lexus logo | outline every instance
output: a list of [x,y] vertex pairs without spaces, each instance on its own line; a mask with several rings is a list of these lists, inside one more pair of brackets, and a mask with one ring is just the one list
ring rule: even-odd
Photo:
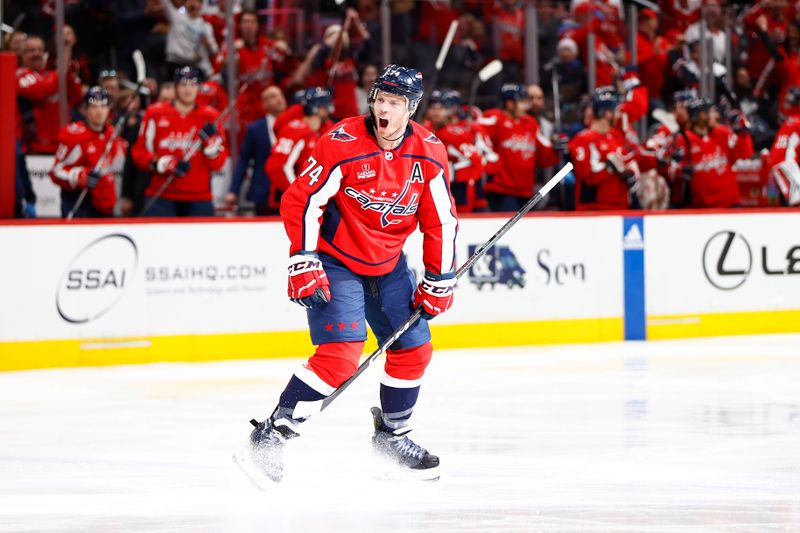
[[711,237],[706,244],[703,251],[703,267],[704,273],[709,282],[715,287],[722,290],[732,290],[737,288],[745,282],[752,270],[753,257],[750,245],[741,234],[728,230],[718,232]]

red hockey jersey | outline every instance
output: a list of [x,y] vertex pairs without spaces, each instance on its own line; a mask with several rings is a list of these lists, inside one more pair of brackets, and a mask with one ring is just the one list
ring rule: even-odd
[[[676,144],[684,150],[686,154],[682,163],[689,166],[691,170],[690,182],[691,206],[698,208],[724,208],[738,205],[740,201],[739,187],[731,167],[734,161],[747,153],[748,144],[745,140],[740,147],[738,136],[722,126],[717,126],[707,135],[700,136],[693,131],[687,131],[683,134],[676,136]],[[752,155],[752,142],[749,146]]]
[[[17,88],[17,95],[30,103],[33,123],[23,125],[23,142],[27,150],[39,153],[54,153],[58,145],[59,127],[58,73],[53,70],[36,71],[28,67],[21,67],[16,70]],[[82,97],[80,82],[74,71],[70,70],[67,74],[67,91],[68,105],[73,106],[79,103]]]
[[[276,133],[276,141],[265,163],[264,169],[271,183],[273,195],[278,193],[283,194],[295,180],[296,176],[301,172],[315,146],[320,133],[314,130],[303,120],[293,120],[282,127],[280,131]],[[270,202],[276,208],[279,204],[271,198]]]
[[559,162],[559,156],[550,143],[541,133],[536,119],[528,115],[515,119],[499,109],[492,109],[485,112],[480,121],[490,139],[499,158],[499,162],[496,171],[486,184],[485,191],[528,198],[532,196],[536,168],[553,166]]
[[[50,172],[51,180],[63,189],[72,191],[85,188],[85,182],[81,183],[80,176],[92,171],[98,162],[113,131],[113,127],[107,124],[103,132],[93,131],[82,122],[73,122],[59,132],[59,144],[55,154],[54,165]],[[102,178],[96,187],[90,191],[89,197],[93,206],[101,213],[111,215],[116,202],[115,177],[111,167],[116,157],[125,157],[125,143],[117,136],[103,161],[100,171]]]
[[[197,132],[207,123],[215,122],[220,113],[208,106],[196,107],[186,115],[179,113],[171,102],[161,102],[148,107],[142,120],[139,137],[131,152],[135,164],[143,170],[151,170],[151,164],[162,156],[171,155],[181,160],[198,137]],[[200,149],[189,160],[191,167],[184,177],[174,179],[162,194],[165,199],[184,201],[203,201],[212,199],[210,184],[210,172],[221,169],[227,156],[227,150],[224,146],[214,159],[206,158]],[[154,195],[169,176],[153,173],[150,184],[144,193],[149,196]]]
[[423,234],[423,259],[426,270],[436,274],[452,272],[455,267],[455,243],[457,227],[455,204],[449,190],[449,171],[444,146],[438,138],[418,124],[411,122],[400,145],[392,150],[383,150],[378,146],[369,117],[352,117],[336,124],[333,129],[319,139],[303,170],[282,198],[281,215],[291,243],[290,254],[303,250],[324,252],[338,259],[354,272],[364,275],[381,275],[390,272],[396,264],[405,241],[418,225]]
[[572,157],[576,179],[575,188],[575,210],[591,210],[628,209],[628,185],[618,173],[609,169],[607,165],[609,154],[615,153],[624,160],[630,171],[639,172],[631,153],[625,153],[625,140],[620,131],[613,128],[604,134],[598,132],[588,127],[577,134],[569,143],[569,150]]

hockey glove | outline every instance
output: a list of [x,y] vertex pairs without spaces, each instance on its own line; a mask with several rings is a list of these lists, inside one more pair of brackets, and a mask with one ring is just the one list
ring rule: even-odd
[[310,252],[300,252],[291,256],[288,269],[288,297],[294,302],[306,308],[311,308],[326,304],[331,301],[331,293],[329,287],[329,281],[317,254]]
[[177,159],[175,156],[167,155],[159,158],[156,163],[155,168],[157,173],[165,175],[173,174],[177,177],[184,177],[190,168],[189,162]]
[[569,138],[566,134],[562,133],[557,133],[552,136],[551,143],[555,151],[562,155],[566,155],[569,151],[568,146]]
[[207,123],[199,130],[198,134],[202,140],[207,142],[210,138],[218,134],[218,131],[214,123]]
[[747,120],[744,114],[740,111],[736,110],[732,110],[727,116],[727,117],[730,122],[732,130],[736,133],[739,133],[748,129],[749,125]]
[[99,172],[93,170],[87,174],[86,182],[86,186],[90,189],[94,189],[99,183],[102,178]]
[[453,302],[453,295],[454,287],[457,281],[454,274],[447,274],[448,278],[444,279],[440,275],[436,275],[426,271],[424,277],[420,282],[414,294],[413,304],[414,308],[420,308],[423,318],[430,320],[442,313],[451,307]]

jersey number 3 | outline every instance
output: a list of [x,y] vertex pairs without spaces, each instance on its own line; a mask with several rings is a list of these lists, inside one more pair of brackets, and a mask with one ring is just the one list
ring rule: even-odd
[[316,161],[313,157],[308,157],[309,165],[304,169],[300,175],[300,177],[304,177],[308,174],[310,178],[309,185],[313,186],[318,180],[323,171],[323,166]]

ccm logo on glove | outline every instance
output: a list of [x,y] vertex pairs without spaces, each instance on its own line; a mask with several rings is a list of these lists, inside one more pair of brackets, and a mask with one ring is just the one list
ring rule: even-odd
[[424,278],[420,282],[414,294],[414,299],[413,304],[415,308],[420,308],[422,317],[427,320],[431,320],[451,307],[453,302],[453,291],[457,280],[452,272],[446,279],[426,271]]

